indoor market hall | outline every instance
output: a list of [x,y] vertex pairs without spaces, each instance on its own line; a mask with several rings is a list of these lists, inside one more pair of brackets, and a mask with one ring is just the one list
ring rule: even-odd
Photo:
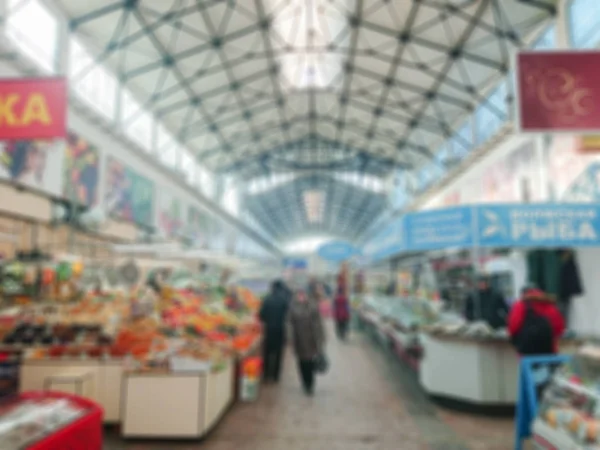
[[0,0],[0,450],[600,450],[600,0]]

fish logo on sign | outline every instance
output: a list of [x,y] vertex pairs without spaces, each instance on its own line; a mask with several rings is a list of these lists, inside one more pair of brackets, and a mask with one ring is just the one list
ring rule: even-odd
[[483,228],[481,233],[482,237],[487,238],[498,236],[505,236],[508,234],[506,226],[502,222],[498,214],[492,211],[488,210],[483,210],[483,217],[487,224]]

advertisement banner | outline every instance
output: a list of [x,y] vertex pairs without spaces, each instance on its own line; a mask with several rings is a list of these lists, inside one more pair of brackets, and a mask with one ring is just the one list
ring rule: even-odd
[[183,207],[180,200],[176,198],[163,189],[159,197],[158,214],[156,225],[159,231],[161,231],[166,237],[171,238],[179,236],[183,230]]
[[66,80],[62,78],[13,78],[0,80],[0,140],[32,140],[66,138],[67,101],[67,87]]
[[65,140],[48,141],[38,140],[17,140],[0,142],[0,178],[56,196],[61,196],[62,184],[61,176],[63,170],[65,151]]
[[594,246],[600,245],[600,207],[595,205],[578,205],[549,204],[545,205],[490,205],[478,207],[478,239],[479,245],[489,247],[571,247]]
[[99,190],[100,164],[100,153],[98,149],[74,133],[69,133],[66,145],[63,184],[63,193],[65,198],[78,204],[93,207],[99,203],[98,188]]
[[139,224],[150,226],[155,226],[153,213],[154,201],[154,184],[148,179],[139,175],[134,171],[116,159],[109,157],[107,164],[107,171],[105,179],[105,203],[107,212],[110,216],[122,219]]
[[558,51],[556,52],[522,52],[517,56],[518,112],[521,130],[533,132],[562,131],[568,132],[581,131],[600,131],[600,86],[597,81],[597,75],[600,71],[600,52],[594,51],[576,52]]
[[458,247],[463,247],[472,245],[473,239],[473,230],[472,223],[473,221],[472,208],[468,207],[456,207],[447,209],[433,210],[407,215],[405,220],[406,236],[406,248],[411,251]]

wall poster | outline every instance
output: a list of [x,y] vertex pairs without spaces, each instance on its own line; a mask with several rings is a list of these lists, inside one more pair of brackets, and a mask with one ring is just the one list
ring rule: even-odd
[[65,157],[65,163],[63,183],[63,193],[66,198],[79,204],[91,207],[96,206],[100,200],[98,195],[100,171],[100,153],[98,149],[74,133],[69,133],[66,146]]
[[60,197],[62,188],[61,177],[63,171],[65,140],[59,140],[46,141],[42,140],[14,140],[14,141],[0,141],[0,178]]
[[157,225],[158,230],[164,234],[165,236],[170,238],[179,236],[183,229],[183,207],[181,201],[173,196],[165,189],[161,194],[159,198]]
[[108,158],[107,171],[105,179],[105,203],[107,212],[110,216],[139,224],[150,226],[154,226],[153,214],[154,200],[154,185],[149,179],[140,175],[121,162],[112,157]]
[[195,207],[191,206],[188,209],[188,215],[187,222],[189,234],[195,245],[202,248],[208,248],[210,237],[210,228],[211,222],[208,214]]

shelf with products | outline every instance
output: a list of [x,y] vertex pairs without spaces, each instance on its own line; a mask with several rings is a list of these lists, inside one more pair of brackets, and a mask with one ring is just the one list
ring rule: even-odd
[[560,448],[594,450],[600,449],[600,348],[593,346],[586,346],[581,349],[565,364],[556,370],[551,381],[544,391],[533,428],[534,440],[539,448]]

